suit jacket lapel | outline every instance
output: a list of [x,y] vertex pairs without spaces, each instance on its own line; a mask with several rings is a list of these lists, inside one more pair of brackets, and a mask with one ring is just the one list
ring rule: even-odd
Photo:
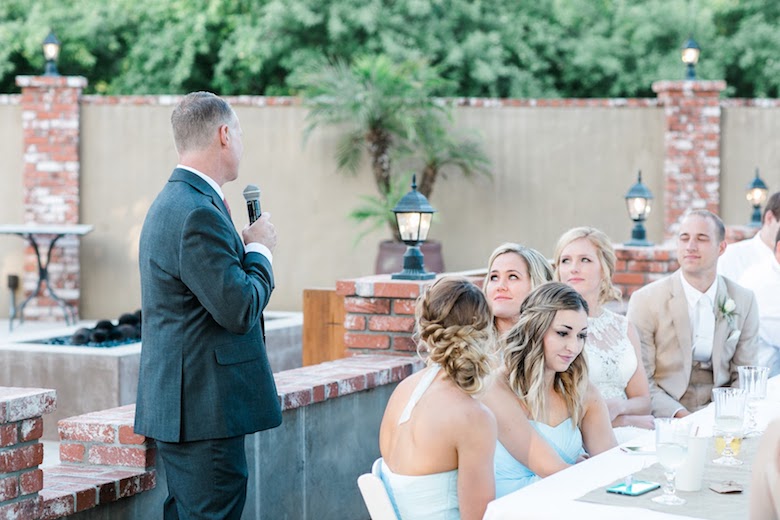
[[673,277],[670,298],[668,303],[670,315],[674,325],[684,365],[683,368],[683,373],[690,374],[692,369],[692,331],[688,309],[688,303],[682,285],[680,278],[682,275],[679,270]]
[[713,340],[712,360],[713,370],[720,369],[720,364],[722,352],[729,333],[729,325],[728,320],[724,317],[720,311],[720,306],[719,302],[726,301],[729,297],[723,277],[719,275],[717,278],[717,288],[715,306],[715,318],[716,322]]

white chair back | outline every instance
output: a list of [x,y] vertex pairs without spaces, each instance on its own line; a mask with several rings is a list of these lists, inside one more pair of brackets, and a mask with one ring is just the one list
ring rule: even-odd
[[357,480],[358,486],[372,520],[399,520],[396,514],[389,496],[384,484],[379,475],[379,465],[381,458],[373,463],[372,472],[360,475]]

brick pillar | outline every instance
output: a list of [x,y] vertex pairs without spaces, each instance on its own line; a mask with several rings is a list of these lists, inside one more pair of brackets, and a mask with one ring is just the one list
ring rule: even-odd
[[614,244],[617,260],[613,282],[622,292],[623,300],[627,301],[633,292],[654,281],[667,276],[677,270],[679,266],[676,255],[676,249],[672,246],[632,247],[619,244]]
[[717,214],[720,208],[719,190],[720,184],[720,144],[721,110],[719,103],[719,95],[726,87],[725,81],[658,81],[651,85],[666,113],[664,177],[664,235],[667,239],[675,236],[681,215],[690,208],[705,208]]
[[[413,338],[415,330],[415,312],[416,300],[425,287],[432,284],[435,280],[416,281],[391,279],[390,275],[374,275],[355,279],[336,281],[336,293],[344,297],[345,320],[344,325],[345,330],[344,339],[347,355],[368,354],[377,354],[380,350],[382,354],[403,355],[416,355],[417,346]],[[452,275],[465,276],[481,288],[485,274],[478,275],[459,273],[444,273],[439,276]]]
[[39,467],[43,460],[43,446],[39,441],[43,432],[42,415],[54,411],[56,399],[54,390],[24,388],[0,387],[0,518],[7,520],[33,520],[41,517],[42,500],[39,494],[43,486],[43,474]]
[[[24,210],[23,223],[28,224],[78,224],[80,205],[79,182],[80,165],[79,150],[80,122],[79,103],[82,90],[87,84],[86,78],[78,76],[16,76],[16,84],[22,88],[21,100],[24,158],[23,186],[24,192]],[[49,280],[59,296],[78,310],[80,291],[79,241],[77,237],[65,236],[58,241],[49,269]],[[48,320],[63,319],[62,312],[55,302],[47,297],[37,297],[25,307],[25,318]],[[38,268],[32,248],[28,247],[25,257],[23,287],[27,294],[34,290],[37,279]],[[48,241],[40,240],[42,258],[46,258]]]

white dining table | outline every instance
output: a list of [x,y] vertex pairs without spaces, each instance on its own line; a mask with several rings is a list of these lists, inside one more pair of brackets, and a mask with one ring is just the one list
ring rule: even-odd
[[[668,514],[639,507],[611,506],[580,501],[576,500],[594,490],[605,486],[654,464],[657,460],[654,454],[644,455],[624,451],[618,446],[489,503],[483,520],[561,519],[648,520],[662,519],[677,520],[695,518],[681,514],[670,505]],[[758,404],[757,423],[763,428],[774,419],[780,418],[780,375],[769,380],[767,387],[767,399]],[[699,428],[699,435],[711,435],[714,421],[714,411],[711,405],[683,419],[691,422],[694,428]],[[648,431],[620,446],[641,446],[643,450],[654,452],[654,432]]]

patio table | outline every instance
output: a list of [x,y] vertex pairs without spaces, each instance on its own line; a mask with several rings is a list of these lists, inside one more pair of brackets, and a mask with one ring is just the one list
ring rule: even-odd
[[[639,473],[638,477],[644,476],[657,461],[654,454],[642,455],[624,451],[617,447],[584,461],[492,502],[488,506],[484,520],[585,518],[647,520],[663,519],[674,520],[701,518],[700,513],[689,508],[695,506],[696,501],[680,506],[666,506],[662,512],[641,506],[643,498],[654,496],[656,492],[638,497],[626,497],[614,495],[597,503],[586,501],[593,499],[595,491],[610,485],[630,474]],[[763,428],[773,419],[780,417],[780,375],[769,380],[766,400],[758,408],[758,422]],[[711,434],[714,421],[714,411],[711,405],[684,419],[699,427],[703,435]],[[645,446],[654,451],[654,432],[649,431],[636,438],[620,446]],[[749,472],[752,459],[748,450],[738,457],[745,463],[740,473]],[[700,493],[714,493],[705,487]],[[714,458],[715,454],[712,448],[709,454]],[[749,483],[743,481],[746,491]]]
[[[48,225],[27,224],[23,225],[0,225],[0,234],[17,235],[27,240],[35,252],[38,268],[38,278],[36,288],[19,306],[12,314],[8,327],[12,330],[14,317],[17,316],[20,324],[24,321],[23,312],[26,305],[33,298],[44,294],[42,291],[43,283],[46,282],[46,290],[54,301],[58,304],[63,311],[67,325],[71,325],[71,316],[75,324],[76,318],[76,309],[58,296],[50,284],[48,270],[52,253],[58,240],[66,235],[73,235],[82,236],[92,231],[93,225],[77,224],[62,224]],[[45,264],[41,257],[38,241],[50,237]]]

